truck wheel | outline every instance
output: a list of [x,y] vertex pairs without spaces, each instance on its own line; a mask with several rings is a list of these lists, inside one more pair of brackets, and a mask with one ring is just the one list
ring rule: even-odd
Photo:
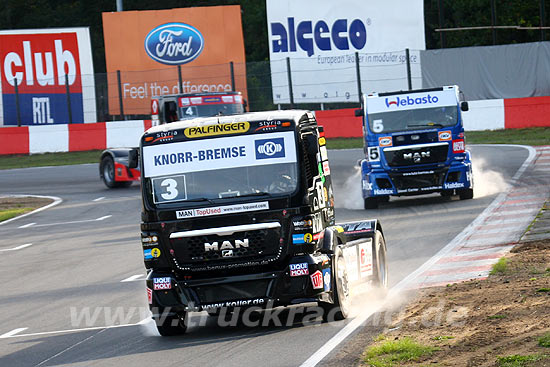
[[377,197],[366,197],[368,198],[364,198],[364,208],[367,209],[374,209],[378,208],[378,204],[379,202]]
[[176,316],[165,317],[161,319],[155,319],[156,324],[158,332],[162,336],[170,336],[183,335],[186,331],[187,328],[186,323],[186,312],[185,314]]
[[472,199],[474,195],[472,187],[467,189],[463,189],[459,190],[459,194],[460,200],[463,200]]
[[108,188],[127,187],[131,186],[132,181],[123,181],[119,182],[115,181],[115,167],[113,158],[109,155],[105,155],[102,159],[100,163],[100,175],[104,183]]
[[440,195],[443,197],[451,197],[453,194],[453,190],[444,190],[440,192]]
[[332,279],[333,289],[333,295],[334,303],[330,303],[320,302],[319,304],[323,309],[323,319],[326,321],[332,321],[331,318],[336,321],[342,320],[347,318],[349,314],[350,302],[350,293],[347,270],[346,268],[345,261],[342,250],[338,247],[335,250]]
[[377,230],[374,238],[373,247],[373,255],[374,274],[373,285],[378,288],[383,290],[387,288],[388,271],[388,267],[386,259],[386,247],[385,240],[381,232]]

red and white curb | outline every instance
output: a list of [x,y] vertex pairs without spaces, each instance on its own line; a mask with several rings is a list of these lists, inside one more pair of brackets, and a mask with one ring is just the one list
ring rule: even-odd
[[550,164],[550,147],[545,146],[536,148],[526,147],[530,152],[529,156],[512,180],[512,188],[507,192],[501,193],[489,207],[467,228],[451,242],[452,246],[434,262],[417,274],[406,288],[411,289],[439,286],[475,279],[482,279],[487,277],[494,263],[513,248],[524,234],[525,230],[535,217],[550,195]]

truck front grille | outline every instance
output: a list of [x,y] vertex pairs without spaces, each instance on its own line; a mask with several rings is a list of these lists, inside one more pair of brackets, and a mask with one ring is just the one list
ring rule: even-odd
[[449,143],[435,143],[433,144],[421,144],[417,146],[411,145],[401,148],[393,147],[384,149],[384,156],[387,162],[390,167],[396,167],[421,165],[446,162],[449,149]]
[[261,280],[257,280],[224,284],[202,286],[198,286],[194,288],[201,303],[201,304],[218,302],[223,301],[244,300],[249,299],[264,298],[266,297],[269,284],[272,280],[268,279],[263,279]]

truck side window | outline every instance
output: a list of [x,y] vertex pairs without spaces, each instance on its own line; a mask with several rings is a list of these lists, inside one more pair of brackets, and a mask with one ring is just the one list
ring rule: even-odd
[[177,107],[176,102],[172,101],[166,101],[164,105],[164,115],[166,123],[168,123],[173,122],[178,120],[177,111]]
[[312,133],[307,133],[303,135],[303,148],[305,163],[304,167],[309,188],[313,185],[313,178],[318,170],[317,166],[318,140],[316,135]]

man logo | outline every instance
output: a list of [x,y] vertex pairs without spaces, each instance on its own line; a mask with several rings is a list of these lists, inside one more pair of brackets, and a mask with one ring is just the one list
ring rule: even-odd
[[430,156],[430,152],[428,151],[424,151],[426,152],[405,153],[403,155],[403,159],[406,160],[411,160],[415,163],[420,163],[423,157],[424,158],[429,158]]
[[[242,247],[247,249],[249,246],[249,241],[247,238],[243,240],[235,240],[233,245],[230,241],[222,241],[221,247],[217,241],[211,243],[205,242],[204,244],[205,252],[212,251],[217,251],[222,250],[223,257],[232,256],[233,252],[233,249],[238,249]],[[224,250],[230,250],[232,255],[224,255]]]
[[234,254],[232,249],[228,249],[230,250],[222,250],[222,257],[233,257]]
[[256,159],[260,159],[281,158],[285,156],[284,138],[274,138],[272,139],[261,139],[255,141],[256,155]]

